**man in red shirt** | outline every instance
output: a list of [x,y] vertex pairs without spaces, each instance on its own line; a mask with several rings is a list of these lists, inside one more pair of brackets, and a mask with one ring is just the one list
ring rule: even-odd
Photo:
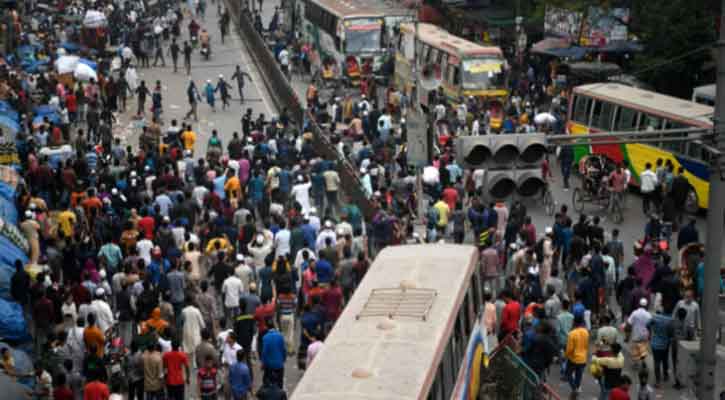
[[100,381],[97,377],[93,377],[91,382],[87,383],[84,388],[84,400],[108,400],[110,395],[109,387],[104,383]]
[[444,189],[441,195],[442,199],[448,204],[450,210],[456,210],[456,205],[458,198],[458,193],[456,189],[452,186],[448,186],[448,187]]
[[268,299],[266,303],[257,307],[254,313],[254,318],[257,323],[257,330],[258,334],[257,341],[257,346],[260,359],[261,359],[262,349],[262,340],[267,331],[267,330],[271,328],[267,326],[266,321],[269,319],[273,319],[276,311],[276,300],[273,298]]
[[501,341],[508,335],[517,331],[519,326],[519,322],[521,318],[521,307],[520,303],[513,299],[510,291],[507,290],[502,293],[503,298],[506,303],[502,311],[501,322],[499,333],[499,341]]
[[146,239],[153,240],[154,238],[154,234],[155,222],[153,217],[149,216],[147,211],[145,208],[141,210],[141,214],[142,218],[139,220],[138,225],[139,229],[144,232]]
[[189,361],[186,353],[178,349],[180,345],[178,339],[172,340],[172,351],[163,354],[162,358],[166,379],[165,378],[169,398],[173,400],[184,400],[184,385],[189,383]]
[[631,379],[626,375],[622,375],[620,378],[620,385],[612,389],[609,395],[608,400],[631,400],[628,392],[631,384]]

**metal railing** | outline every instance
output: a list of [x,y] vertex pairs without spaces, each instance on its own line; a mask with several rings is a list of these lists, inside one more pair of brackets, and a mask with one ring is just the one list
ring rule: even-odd
[[513,335],[507,335],[491,353],[487,368],[482,368],[481,387],[478,398],[489,400],[561,400],[555,391],[548,385],[541,381],[540,377],[517,355],[518,342]]
[[350,197],[350,202],[357,205],[367,220],[371,220],[376,210],[371,201],[367,198],[353,166],[349,161],[340,155],[323,130],[311,117],[302,104],[294,89],[280,68],[275,58],[262,37],[254,28],[248,10],[242,8],[242,2],[237,0],[226,0],[226,4],[253,61],[259,70],[267,90],[274,94],[271,98],[277,110],[285,110],[294,124],[301,128],[306,126],[306,131],[312,133],[312,144],[316,152],[327,159],[336,161],[336,169],[340,177],[340,182],[343,192]]

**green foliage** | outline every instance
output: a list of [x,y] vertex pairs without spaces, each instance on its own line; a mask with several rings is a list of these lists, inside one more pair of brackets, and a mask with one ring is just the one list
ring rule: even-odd
[[[645,46],[644,52],[635,56],[634,71],[646,71],[636,75],[637,77],[653,85],[658,91],[682,97],[689,97],[693,87],[703,83],[700,80],[703,73],[702,67],[711,57],[710,47],[714,44],[715,36],[713,24],[713,16],[707,14],[704,0],[669,0],[664,2],[643,0],[633,1],[631,33],[635,34]],[[704,49],[688,54],[699,48]]]

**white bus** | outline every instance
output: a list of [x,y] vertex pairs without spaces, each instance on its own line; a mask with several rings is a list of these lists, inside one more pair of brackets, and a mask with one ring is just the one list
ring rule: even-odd
[[372,63],[374,70],[378,71],[383,61],[384,14],[363,2],[330,0],[304,0],[302,3],[304,10],[302,11],[303,23],[302,33],[305,40],[313,44],[319,51],[323,62],[329,60],[333,61],[346,73],[349,68],[347,63],[354,63],[359,70],[366,61]]
[[488,350],[486,340],[475,339],[471,334],[477,332],[480,319],[476,314],[482,304],[483,288],[477,249],[472,246],[448,244],[425,244],[387,247],[377,257],[325,341],[323,348],[316,356],[291,396],[292,400],[416,399],[464,399],[475,398],[481,368]]
[[716,84],[709,84],[694,88],[692,97],[692,101],[698,103],[703,104],[709,106],[715,106],[716,93]]

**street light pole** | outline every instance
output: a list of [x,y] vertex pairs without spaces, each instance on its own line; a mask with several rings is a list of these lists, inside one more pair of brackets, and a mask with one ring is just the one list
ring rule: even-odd
[[[697,397],[701,400],[715,400],[715,374],[717,366],[716,337],[720,322],[719,313],[720,271],[722,260],[724,213],[723,204],[719,202],[725,195],[725,186],[723,182],[722,157],[718,157],[710,174],[709,201],[707,220],[707,234],[705,252],[704,288],[702,298],[703,332],[700,351],[699,378],[697,386]],[[720,32],[717,44],[718,48],[718,53],[715,112],[714,117],[714,147],[720,150],[725,149],[725,140],[721,139],[723,126],[725,119],[725,0],[722,0]]]

